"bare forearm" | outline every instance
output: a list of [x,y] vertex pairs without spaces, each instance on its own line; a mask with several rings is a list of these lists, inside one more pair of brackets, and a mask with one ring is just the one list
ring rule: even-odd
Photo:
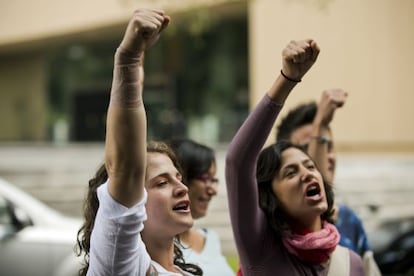
[[110,189],[112,196],[120,202],[126,205],[131,205],[135,203],[137,199],[141,198],[143,189],[144,188],[135,186],[139,184],[143,185],[144,179],[146,152],[146,116],[142,96],[144,74],[142,64],[143,55],[135,55],[118,49],[115,58],[115,62],[110,101],[107,118],[107,128],[105,149],[107,170],[111,179],[117,185],[124,185],[123,189]]

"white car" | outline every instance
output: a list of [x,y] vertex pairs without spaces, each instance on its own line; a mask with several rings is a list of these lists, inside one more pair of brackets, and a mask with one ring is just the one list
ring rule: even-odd
[[74,252],[77,232],[81,225],[81,220],[64,216],[18,188],[4,180],[0,178],[0,275],[7,276],[76,276],[81,266],[81,258],[76,256]]

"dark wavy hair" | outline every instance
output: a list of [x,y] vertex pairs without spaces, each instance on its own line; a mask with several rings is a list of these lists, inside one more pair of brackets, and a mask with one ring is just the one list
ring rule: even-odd
[[175,138],[168,141],[167,142],[174,152],[179,162],[182,169],[184,184],[188,186],[188,183],[193,179],[199,176],[208,172],[212,164],[216,163],[215,154],[213,149],[201,144],[187,138]]
[[[272,189],[272,182],[274,178],[280,171],[282,163],[282,153],[289,148],[294,148],[298,149],[308,156],[309,156],[303,148],[286,141],[282,141],[269,146],[262,150],[258,158],[256,175],[258,183],[259,193],[259,201],[260,207],[264,212],[267,218],[267,220],[271,228],[280,239],[283,237],[283,233],[286,228],[288,222],[288,218],[286,213],[282,206],[280,199],[275,195]],[[328,184],[324,179],[323,181],[328,205],[328,209],[321,215],[321,219],[332,223],[333,207],[334,195],[332,186]]]
[[[94,226],[95,219],[99,205],[99,202],[97,196],[97,191],[98,187],[105,183],[108,178],[108,176],[105,164],[102,164],[97,171],[92,179],[90,179],[86,198],[84,202],[83,209],[84,222],[77,234],[77,243],[75,249],[77,256],[84,255],[84,262],[83,266],[79,271],[79,275],[82,276],[86,275],[89,265],[90,241],[91,234]],[[193,264],[189,264],[185,262],[182,251],[180,249],[180,242],[178,236],[174,240],[174,264],[181,268],[183,270],[193,274],[194,275],[202,275],[202,269],[198,266]],[[169,146],[161,142],[153,142],[148,142],[147,149],[147,153],[159,153],[167,155],[172,161],[175,167],[181,172],[181,168],[173,152]]]

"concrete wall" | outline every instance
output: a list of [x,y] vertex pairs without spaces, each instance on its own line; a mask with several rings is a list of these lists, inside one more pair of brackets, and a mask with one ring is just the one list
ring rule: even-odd
[[345,108],[337,113],[333,126],[337,142],[342,150],[414,151],[414,130],[412,123],[414,112],[412,105],[414,100],[412,70],[414,59],[414,33],[412,29],[414,25],[414,2],[410,0],[391,1],[387,0],[261,0],[253,0],[249,2],[251,103],[256,103],[270,86],[281,67],[281,50],[291,40],[313,38],[320,44],[321,52],[317,63],[294,90],[287,102],[284,111],[300,102],[312,99],[318,99],[323,89],[339,87],[350,92]]

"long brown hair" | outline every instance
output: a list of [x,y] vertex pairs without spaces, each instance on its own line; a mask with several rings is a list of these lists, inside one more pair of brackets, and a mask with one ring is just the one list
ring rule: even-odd
[[[89,267],[90,239],[94,224],[97,211],[99,206],[99,202],[97,196],[97,188],[108,180],[108,176],[105,165],[103,163],[96,172],[94,177],[90,179],[86,198],[84,202],[83,209],[84,222],[77,234],[77,244],[75,250],[77,255],[80,256],[84,253],[84,262],[83,266],[79,271],[79,275],[82,276],[86,275]],[[182,252],[179,247],[179,238],[174,238],[174,264],[181,268],[183,270],[193,274],[194,275],[202,275],[202,269],[197,265],[185,263]],[[148,142],[147,148],[147,152],[155,152],[165,154],[170,158],[177,169],[181,171],[179,164],[173,152],[164,142]]]

